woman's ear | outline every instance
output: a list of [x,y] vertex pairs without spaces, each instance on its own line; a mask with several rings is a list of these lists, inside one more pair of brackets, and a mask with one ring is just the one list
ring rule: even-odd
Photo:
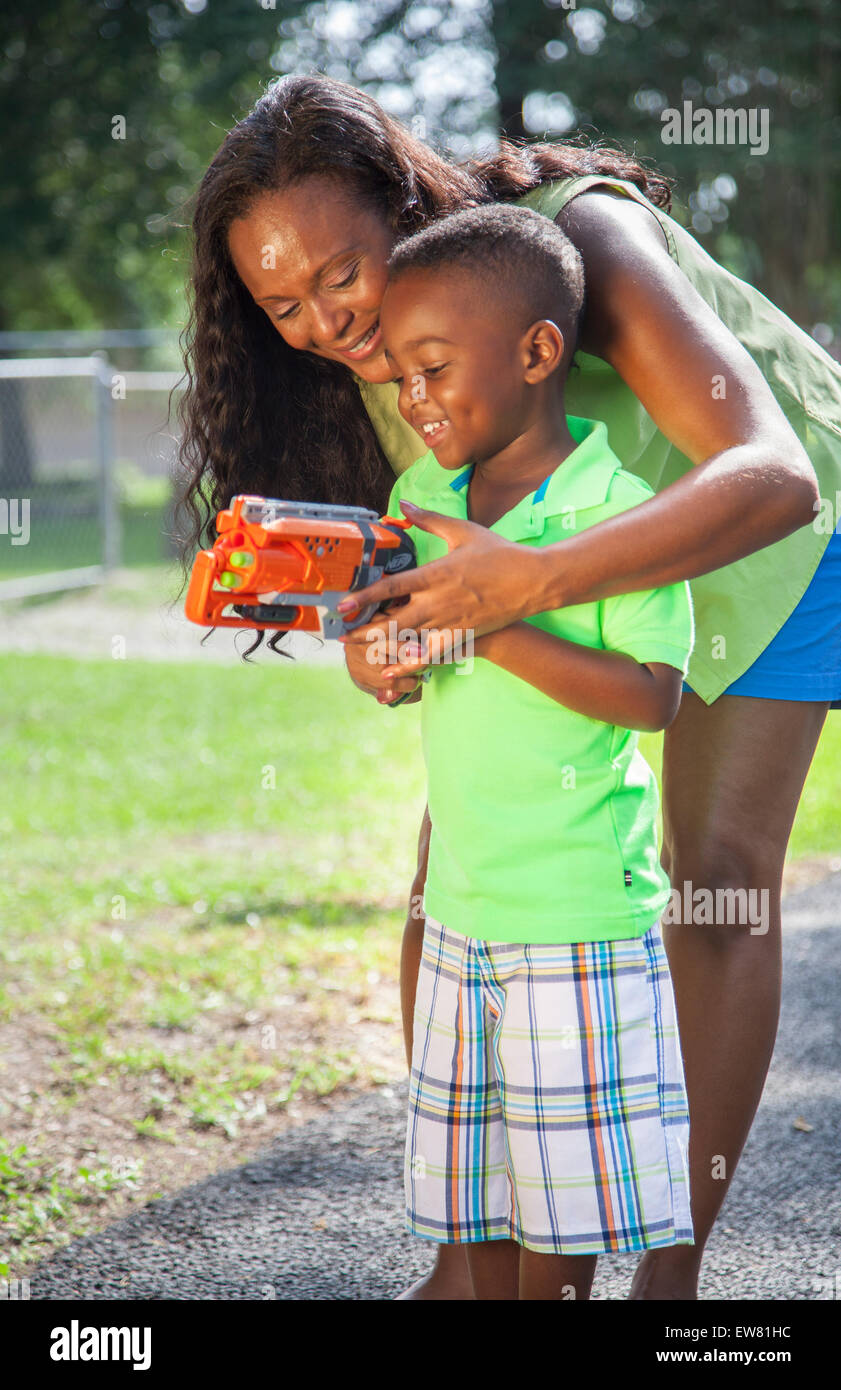
[[544,319],[535,322],[527,329],[522,339],[522,345],[524,372],[524,380],[532,384],[543,381],[559,368],[564,356],[565,340],[555,321]]

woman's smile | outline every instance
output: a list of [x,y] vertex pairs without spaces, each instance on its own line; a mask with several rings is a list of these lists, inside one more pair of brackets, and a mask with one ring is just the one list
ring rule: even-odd
[[344,349],[337,347],[332,350],[339,355],[356,361],[368,358],[382,350],[383,342],[379,321],[377,319],[372,326],[359,338],[353,348]]

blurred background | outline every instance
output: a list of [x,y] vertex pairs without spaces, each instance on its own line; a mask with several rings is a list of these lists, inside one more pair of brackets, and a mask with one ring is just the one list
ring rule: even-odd
[[[421,136],[458,159],[489,149],[500,137],[603,138],[652,161],[675,179],[674,212],[716,259],[760,288],[831,354],[841,355],[841,21],[837,0],[581,0],[459,0],[446,4],[384,0],[53,0],[37,6],[3,0],[0,16],[0,256],[0,928],[0,1277],[27,1271],[49,1248],[125,1209],[242,1160],[282,1124],[300,1122],[335,1093],[403,1081],[397,966],[424,796],[416,707],[384,711],[335,670],[335,642],[295,662],[262,652],[247,666],[226,629],[207,640],[181,617],[170,518],[192,193],[215,149],[276,74],[318,70],[361,86]],[[829,718],[801,801],[785,877],[789,891],[841,870],[837,791],[841,720]],[[761,158],[747,145],[663,144],[662,113],[687,101],[698,107],[767,109],[769,144]],[[15,543],[21,519],[6,499],[30,499],[28,542]],[[661,738],[643,736],[644,754],[659,771]]]

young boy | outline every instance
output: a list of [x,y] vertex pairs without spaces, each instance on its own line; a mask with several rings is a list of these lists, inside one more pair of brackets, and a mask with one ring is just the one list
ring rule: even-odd
[[[681,584],[544,613],[474,640],[472,663],[435,662],[422,689],[422,732],[432,829],[424,898],[425,932],[415,1011],[405,1174],[408,1229],[434,1241],[465,1243],[476,1298],[588,1298],[599,1253],[693,1242],[688,1183],[688,1113],[671,983],[658,920],[670,890],[656,850],[656,779],[637,749],[637,730],[663,730],[676,712],[694,636],[689,588]],[[581,257],[553,222],[527,209],[494,205],[453,214],[399,244],[392,255],[380,324],[400,388],[400,412],[428,441],[431,449],[396,481],[388,507],[395,516],[399,500],[483,524],[524,545],[550,545],[648,498],[651,489],[620,466],[601,422],[566,416],[562,397],[584,293]],[[445,540],[413,526],[419,565],[446,552]]]

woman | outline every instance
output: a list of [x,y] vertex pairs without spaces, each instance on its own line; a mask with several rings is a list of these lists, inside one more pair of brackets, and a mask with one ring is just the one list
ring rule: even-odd
[[[569,413],[606,420],[612,447],[658,494],[638,508],[540,551],[512,544],[485,528],[421,513],[418,521],[448,539],[450,554],[398,583],[383,581],[366,592],[381,600],[408,592],[400,627],[488,631],[548,608],[691,579],[696,611],[696,647],[681,710],[664,737],[664,865],[679,890],[754,889],[763,920],[664,927],[677,998],[691,1115],[691,1183],[696,1245],[646,1253],[634,1276],[632,1298],[694,1298],[703,1249],[750,1128],[774,1046],[780,995],[780,891],[785,849],[799,798],[829,705],[841,695],[841,626],[827,615],[826,587],[838,567],[838,540],[816,523],[819,496],[834,500],[841,483],[841,369],[760,294],[726,274],[670,216],[667,182],[618,151],[561,145],[512,146],[467,167],[449,164],[406,132],[364,94],[323,76],[281,78],[224,141],[200,185],[194,219],[195,255],[183,417],[184,503],[193,522],[192,543],[212,541],[212,517],[237,491],[384,506],[394,477],[427,449],[400,417],[377,323],[387,256],[396,239],[453,210],[490,201],[521,201],[555,218],[583,256],[588,294],[566,400]],[[411,1297],[470,1297],[463,1257],[453,1246]],[[360,663],[367,628],[348,643],[350,669],[371,692],[414,690],[418,678],[405,665],[395,678]],[[409,912],[403,949],[402,991],[408,1051],[423,920]],[[413,896],[422,893],[429,822],[424,815]]]

